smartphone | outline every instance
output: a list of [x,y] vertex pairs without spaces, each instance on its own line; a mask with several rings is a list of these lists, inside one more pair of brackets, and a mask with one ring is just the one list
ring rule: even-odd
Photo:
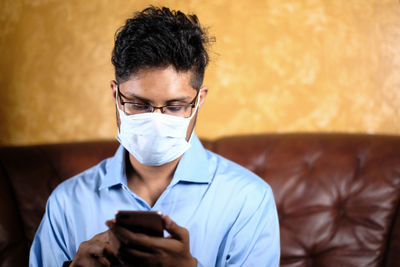
[[162,213],[158,211],[118,211],[116,214],[116,224],[117,224],[126,228],[133,232],[138,233],[142,233],[151,236],[159,237],[163,237],[163,232],[164,228],[162,216]]

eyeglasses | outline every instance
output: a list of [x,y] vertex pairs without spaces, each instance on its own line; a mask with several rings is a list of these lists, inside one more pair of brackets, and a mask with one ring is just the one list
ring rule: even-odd
[[156,107],[148,103],[142,103],[127,101],[123,101],[122,97],[127,98],[119,91],[119,85],[117,85],[117,93],[124,112],[127,115],[132,115],[144,113],[153,113],[156,109],[160,109],[161,113],[175,116],[184,117],[186,118],[191,116],[194,109],[196,105],[200,90],[198,90],[194,99],[190,103],[186,104],[168,105]]

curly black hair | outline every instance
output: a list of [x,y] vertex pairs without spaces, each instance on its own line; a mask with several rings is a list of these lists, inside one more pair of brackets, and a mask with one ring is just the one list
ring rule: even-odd
[[205,69],[209,61],[209,57],[205,47],[212,39],[207,37],[206,30],[202,28],[196,15],[186,15],[180,11],[175,11],[165,7],[160,8],[151,6],[139,12],[136,12],[133,17],[126,20],[126,24],[117,30],[115,40],[115,45],[112,54],[112,63],[115,68],[115,74],[117,82],[120,83],[128,80],[131,74],[135,74],[140,70],[144,68],[155,67],[167,67],[172,65],[177,71],[192,71],[191,86],[198,90],[203,82],[204,74]]

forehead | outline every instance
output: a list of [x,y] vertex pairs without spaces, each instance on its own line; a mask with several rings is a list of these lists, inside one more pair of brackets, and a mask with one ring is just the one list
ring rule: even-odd
[[192,71],[177,71],[171,66],[164,68],[153,68],[143,69],[134,74],[132,74],[128,80],[120,84],[120,89],[126,96],[135,95],[154,100],[161,99],[191,96],[197,91],[191,86]]

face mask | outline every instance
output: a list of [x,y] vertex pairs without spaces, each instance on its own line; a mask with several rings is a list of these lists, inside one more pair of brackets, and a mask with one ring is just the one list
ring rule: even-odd
[[189,123],[197,111],[200,97],[198,97],[195,109],[190,117],[186,118],[158,113],[146,113],[131,115],[126,115],[117,105],[117,109],[119,113],[120,123],[119,133],[117,139],[127,151],[131,154],[142,164],[155,166],[159,166],[172,161],[176,159],[189,149],[190,143],[186,141],[186,135]]

